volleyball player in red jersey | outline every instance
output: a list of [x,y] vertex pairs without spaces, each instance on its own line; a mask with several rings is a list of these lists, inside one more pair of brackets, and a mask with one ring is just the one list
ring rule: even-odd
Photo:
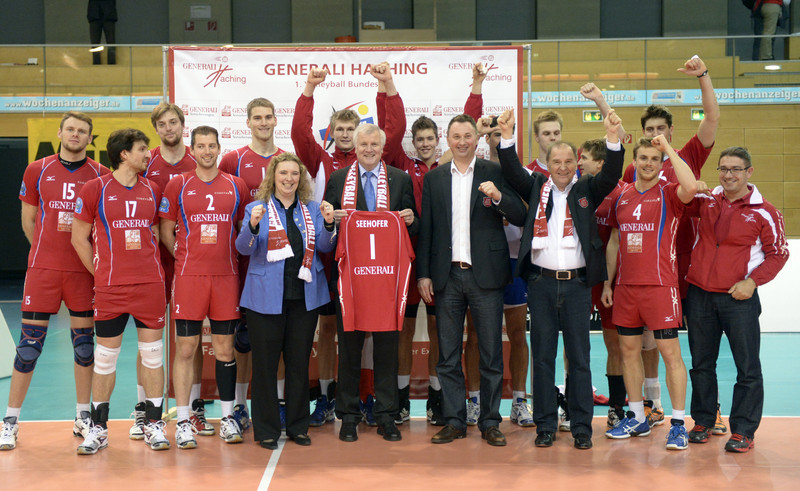
[[[601,298],[607,307],[613,305],[613,320],[618,329],[625,385],[629,398],[630,411],[618,425],[605,433],[607,437],[617,439],[649,435],[651,425],[645,416],[642,388],[644,375],[641,359],[642,336],[645,326],[653,333],[657,347],[665,363],[668,388],[673,408],[671,427],[667,440],[667,449],[682,450],[688,447],[687,433],[684,424],[687,375],[679,344],[678,329],[682,322],[675,240],[679,221],[684,212],[684,205],[691,202],[697,189],[697,183],[692,171],[669,144],[663,134],[651,139],[642,138],[633,150],[638,179],[613,192],[614,203],[607,224],[613,228],[607,248],[609,279]],[[672,160],[678,182],[670,183],[659,178],[665,152]],[[612,302],[610,283],[616,273],[616,284]]]
[[177,405],[176,443],[180,449],[196,448],[195,426],[190,419],[190,393],[192,378],[192,359],[200,343],[203,318],[210,318],[212,345],[216,361],[215,373],[222,409],[219,436],[227,443],[242,442],[241,428],[233,418],[237,366],[234,357],[234,329],[239,320],[239,284],[237,255],[234,242],[250,194],[244,180],[219,170],[216,165],[220,150],[217,130],[209,126],[199,126],[192,131],[191,148],[197,159],[197,169],[183,174],[169,181],[159,208],[161,240],[175,256],[175,278],[172,287],[171,313],[176,325],[176,355],[173,367],[173,376]]
[[0,434],[0,450],[15,449],[21,408],[32,378],[34,368],[42,350],[51,314],[57,313],[63,300],[69,310],[71,333],[74,352],[77,405],[73,434],[81,436],[88,431],[90,424],[90,398],[93,358],[92,279],[70,245],[74,206],[78,194],[87,181],[109,172],[107,168],[87,157],[86,148],[92,139],[92,119],[83,113],[68,112],[63,115],[57,135],[61,143],[59,153],[31,163],[25,170],[19,196],[22,203],[21,221],[24,234],[31,244],[22,303],[22,330],[12,373],[7,409]]
[[81,191],[76,203],[71,242],[86,269],[94,275],[94,314],[97,342],[92,390],[92,426],[78,450],[78,454],[93,454],[108,445],[108,428],[109,402],[115,381],[116,364],[121,347],[122,335],[129,317],[133,315],[139,341],[138,346],[142,361],[142,381],[147,395],[146,408],[145,442],[154,450],[164,450],[169,448],[162,416],[164,372],[162,330],[165,323],[164,273],[159,259],[158,208],[162,193],[157,185],[140,176],[150,159],[149,138],[141,131],[129,128],[113,132],[108,138],[107,150],[113,172],[88,182]]

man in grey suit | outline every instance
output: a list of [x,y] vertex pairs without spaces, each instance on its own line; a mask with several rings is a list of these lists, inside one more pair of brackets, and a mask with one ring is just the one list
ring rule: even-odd
[[502,339],[503,287],[511,282],[510,262],[507,243],[503,228],[503,216],[516,225],[523,225],[526,212],[521,199],[504,181],[498,164],[474,157],[478,135],[475,121],[469,115],[458,115],[448,125],[447,141],[454,158],[452,162],[433,169],[425,176],[422,197],[422,212],[417,253],[418,288],[423,299],[428,303],[435,295],[439,346],[439,359],[437,370],[442,386],[442,411],[447,425],[431,439],[433,443],[447,443],[466,436],[465,382],[461,362],[465,311],[470,308],[478,337],[480,360],[482,410],[478,423],[482,436],[490,445],[503,446],[507,441],[498,427],[502,419],[499,412],[503,374]]
[[534,421],[537,427],[536,447],[550,447],[556,438],[557,420],[556,395],[553,390],[558,331],[562,330],[569,366],[570,394],[568,400],[574,446],[579,449],[591,449],[593,402],[590,366],[589,320],[592,286],[607,278],[603,244],[598,234],[595,212],[606,196],[616,187],[621,175],[624,153],[617,131],[622,121],[612,110],[605,119],[607,156],[600,173],[576,178],[577,160],[575,149],[570,143],[561,142],[551,145],[547,152],[548,177],[541,173],[527,174],[518,160],[513,139],[514,111],[507,111],[497,119],[502,134],[498,154],[504,177],[529,205],[518,256],[517,275],[528,282],[528,307],[534,321],[531,332]]

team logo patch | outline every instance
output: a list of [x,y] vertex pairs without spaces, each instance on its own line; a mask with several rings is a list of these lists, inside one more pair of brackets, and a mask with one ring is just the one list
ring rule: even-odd
[[588,206],[588,201],[586,197],[583,197],[578,200],[578,204],[583,208],[587,208]]
[[24,182],[22,182],[20,190],[20,196],[25,196],[26,194],[26,186]]
[[492,201],[490,197],[487,196],[483,198],[483,205],[487,208],[492,206]]
[[166,197],[162,197],[160,204],[159,211],[160,212],[164,213],[168,213],[169,211],[169,201]]
[[75,207],[75,213],[79,214],[82,212],[83,202],[82,198],[78,197],[76,200]]

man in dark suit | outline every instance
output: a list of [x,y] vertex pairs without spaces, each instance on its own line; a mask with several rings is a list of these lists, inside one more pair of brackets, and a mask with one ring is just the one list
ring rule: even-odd
[[[411,236],[416,235],[420,224],[415,215],[415,205],[412,182],[409,175],[380,161],[386,138],[384,133],[378,126],[371,124],[360,124],[354,134],[356,162],[331,174],[326,188],[325,199],[333,206],[336,225],[351,210],[381,210],[384,206],[390,211],[398,211],[405,223]],[[339,437],[342,441],[352,442],[357,440],[357,425],[361,418],[359,407],[359,387],[362,351],[366,332],[360,330],[344,332],[340,302],[336,301],[339,364],[338,375],[336,414],[342,421]],[[398,441],[402,437],[393,420],[398,410],[397,372],[398,368],[398,331],[372,332],[373,347],[375,398],[374,414],[378,427],[378,434],[388,441]],[[334,267],[331,281],[336,284],[338,269]],[[383,200],[388,193],[388,203]]]
[[474,158],[478,135],[475,121],[469,115],[458,115],[449,122],[447,139],[454,158],[450,164],[441,165],[426,174],[423,185],[421,225],[417,251],[418,288],[423,299],[429,303],[435,294],[440,358],[436,368],[442,385],[442,411],[447,425],[431,439],[433,443],[447,443],[466,436],[465,382],[461,362],[465,311],[470,308],[478,337],[480,360],[482,410],[478,423],[482,436],[490,445],[501,446],[507,443],[498,426],[502,419],[499,412],[503,375],[502,340],[503,287],[511,282],[510,260],[503,225],[504,215],[512,224],[523,225],[525,208],[518,195],[507,186],[496,163]]
[[605,118],[607,157],[601,173],[576,178],[577,159],[574,146],[565,142],[554,143],[547,151],[547,164],[551,177],[538,173],[528,174],[518,160],[513,139],[514,112],[509,110],[497,119],[502,135],[498,153],[504,177],[529,205],[520,247],[517,274],[528,282],[528,305],[532,317],[531,346],[534,373],[533,390],[534,421],[537,427],[536,447],[552,447],[558,425],[556,394],[553,390],[558,331],[562,330],[569,366],[569,411],[575,448],[591,449],[593,404],[591,374],[589,364],[589,320],[592,286],[607,278],[603,244],[598,234],[595,210],[616,186],[621,176],[624,152],[616,131],[622,122],[613,111]]

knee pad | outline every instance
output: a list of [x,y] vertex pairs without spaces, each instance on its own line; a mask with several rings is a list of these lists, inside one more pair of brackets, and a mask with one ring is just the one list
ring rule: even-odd
[[115,348],[110,348],[98,343],[95,349],[94,361],[94,373],[101,375],[108,375],[113,374],[116,370],[116,366],[121,347]]
[[649,351],[657,348],[654,336],[653,331],[649,330],[650,329],[645,329],[642,335],[642,350]]
[[14,368],[21,373],[29,373],[33,371],[36,365],[38,358],[41,354],[47,331],[47,326],[39,326],[26,324],[22,324],[20,340],[16,350],[16,354],[14,362]]
[[163,363],[163,341],[161,340],[149,343],[141,342],[138,343],[138,348],[141,355],[142,364],[145,368],[154,369],[160,368]]
[[83,367],[91,366],[94,362],[94,349],[93,328],[89,327],[90,328],[83,328],[71,329],[71,336],[74,352],[74,359],[76,364]]
[[251,347],[249,338],[249,334],[246,323],[244,319],[240,321],[235,330],[234,337],[234,347],[237,352],[242,353],[248,353],[251,351]]

